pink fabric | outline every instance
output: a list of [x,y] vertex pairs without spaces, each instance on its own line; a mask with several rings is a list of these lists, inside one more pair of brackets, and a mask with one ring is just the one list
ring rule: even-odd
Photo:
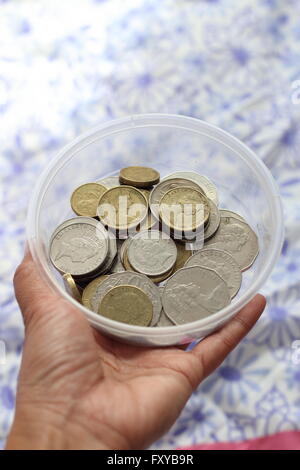
[[180,449],[197,450],[300,450],[300,431],[288,431],[284,432],[281,432],[274,435],[243,441],[237,442],[227,442],[208,444],[200,444],[189,447],[185,447]]

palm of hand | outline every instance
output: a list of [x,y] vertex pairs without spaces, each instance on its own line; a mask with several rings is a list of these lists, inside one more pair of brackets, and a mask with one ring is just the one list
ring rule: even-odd
[[[42,316],[32,312],[32,321],[25,345],[23,359],[23,368],[20,378],[20,388],[30,390],[31,401],[36,397],[37,402],[49,408],[60,417],[61,425],[70,435],[74,426],[88,433],[90,445],[123,448],[142,448],[151,443],[169,428],[175,420],[202,374],[202,366],[199,356],[174,348],[157,349],[141,348],[119,343],[92,330],[85,319],[77,309],[70,307],[65,301],[48,298],[46,303],[52,307],[46,312],[44,307]],[[37,304],[37,311],[42,307]],[[46,396],[48,403],[43,403]],[[36,390],[35,396],[31,390]]]

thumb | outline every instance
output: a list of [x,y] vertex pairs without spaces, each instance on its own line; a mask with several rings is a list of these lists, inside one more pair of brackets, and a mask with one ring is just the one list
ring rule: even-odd
[[202,364],[204,375],[203,379],[219,366],[230,352],[235,348],[251,329],[255,324],[263,312],[266,304],[266,300],[264,296],[258,293],[246,306],[242,308],[236,316],[235,316],[219,330],[206,337],[205,339],[196,346],[192,352],[195,355],[200,357]]
[[27,247],[26,246],[24,258],[14,274],[14,285],[16,298],[22,313],[25,326],[27,328],[34,318],[37,319],[42,316],[46,321],[55,314],[60,316],[60,312],[66,311],[70,314],[72,309],[72,316],[82,317],[79,310],[71,306],[57,293],[56,293],[51,289],[40,275],[33,259]]

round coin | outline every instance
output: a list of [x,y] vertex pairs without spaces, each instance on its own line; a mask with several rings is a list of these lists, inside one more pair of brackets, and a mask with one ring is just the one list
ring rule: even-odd
[[71,274],[67,273],[63,275],[63,279],[66,290],[69,294],[72,297],[76,300],[81,303],[81,295],[79,290]]
[[103,224],[113,229],[122,230],[127,230],[135,227],[142,222],[146,218],[148,211],[148,205],[145,196],[137,189],[131,186],[124,186],[126,185],[108,189],[102,196],[99,202],[97,213]]
[[132,166],[121,169],[119,176],[119,179],[122,184],[126,184],[131,185],[135,187],[142,188],[146,188],[150,187],[159,182],[160,178],[160,174],[154,169],[148,167],[138,166]]
[[176,262],[177,254],[177,250],[175,242],[165,234],[157,230],[144,230],[132,237],[127,249],[127,253],[128,261],[135,271],[136,271],[149,276],[160,276],[171,270]]
[[149,189],[145,189],[139,188],[139,189],[146,198],[147,202],[149,203],[150,194],[151,190]]
[[156,327],[162,327],[173,326],[176,324],[170,320],[165,313],[163,309],[162,309],[160,317],[158,323],[157,322]]
[[95,271],[92,275],[86,276],[76,277],[76,282],[80,287],[84,289],[86,286],[94,280],[102,276],[102,274],[103,276],[105,271],[101,271],[103,270],[102,269]]
[[159,207],[159,212],[161,220],[172,230],[183,232],[192,232],[203,226],[208,221],[209,215],[209,206],[207,198],[199,191],[193,188],[186,186],[179,187],[169,190],[161,199]]
[[[174,271],[174,265],[171,269],[166,272],[162,274],[157,276],[154,276],[146,275],[150,278],[153,283],[157,284],[163,281],[169,277]],[[137,272],[131,265],[128,259],[127,250],[127,248],[124,253],[123,259],[124,259],[123,263],[126,270],[127,271],[132,271]]]
[[111,268],[110,272],[113,273],[124,272],[125,270],[125,269],[119,257],[120,256],[117,256]]
[[111,289],[105,294],[100,303],[98,313],[112,320],[117,321],[131,325],[148,326],[152,320],[153,310],[152,302],[146,293],[141,289],[134,286],[126,285],[118,286]]
[[[157,326],[174,326],[175,324],[166,314],[166,313],[162,307],[161,312],[161,313],[158,321],[156,325]],[[164,290],[164,286],[159,286],[158,289],[159,287],[160,296],[162,297]]]
[[[154,326],[173,326],[176,324],[168,317],[167,317],[166,313],[162,307],[159,319],[156,325]],[[159,287],[160,296],[162,297],[164,290],[164,286],[159,286],[158,289]]]
[[181,268],[167,280],[164,289],[162,297],[163,308],[167,316],[176,324],[183,324],[199,320],[208,316],[218,311],[227,306],[230,302],[230,297],[227,285],[223,279],[213,270],[196,266]]
[[193,266],[203,266],[201,267],[212,269],[219,274],[222,279],[223,279],[226,283],[232,299],[236,295],[240,288],[242,280],[242,274],[240,269],[238,265],[231,255],[227,252],[215,249],[206,248],[197,252],[187,261],[185,265],[186,267]]
[[131,267],[129,260],[128,261],[127,249],[124,253],[124,258],[123,262],[125,270],[128,271],[135,271],[132,266]]
[[121,248],[124,242],[123,240],[117,240],[117,255],[114,261],[110,271],[113,273],[123,272],[125,271],[121,258]]
[[106,192],[107,188],[97,183],[88,183],[82,185],[75,189],[71,197],[71,206],[73,210],[77,215],[82,216],[97,217],[97,212],[98,204],[101,196]]
[[102,267],[101,268],[101,273],[105,273],[109,271],[112,265],[113,264],[117,254],[117,244],[115,234],[111,233],[113,232],[108,231],[108,246],[109,244],[108,253],[106,259]]
[[249,225],[233,217],[221,217],[220,225],[218,230],[212,238],[205,242],[205,248],[214,248],[228,252],[234,259],[237,263],[242,271],[248,269],[253,263],[257,256],[259,251],[258,238],[255,232],[251,229]]
[[177,242],[176,244],[177,250],[177,258],[175,263],[174,272],[175,272],[183,267],[189,258],[192,256],[193,252],[190,250],[186,248],[186,244]]
[[219,226],[221,217],[220,212],[218,208],[214,202],[208,198],[208,202],[210,210],[210,215],[208,223],[205,228],[204,233],[204,240],[207,240],[213,236],[217,230]]
[[226,209],[220,209],[220,213],[221,217],[231,217],[236,218],[241,221],[245,223],[246,223],[246,220],[241,216],[237,213]]
[[156,284],[158,284],[164,281],[172,275],[174,271],[174,267],[170,269],[170,270],[163,274],[159,276],[149,276],[149,280],[150,279]]
[[162,306],[161,301],[159,290],[157,286],[146,276],[139,273],[128,271],[117,273],[111,275],[101,284],[97,287],[91,298],[91,305],[93,311],[98,312],[100,302],[108,290],[119,285],[132,285],[141,289],[148,295],[152,302],[153,306],[153,317],[151,322],[151,326],[155,325],[159,319],[160,314]]
[[158,222],[156,218],[155,219],[151,212],[149,212],[146,218],[141,225],[137,227],[137,231],[148,230],[149,230],[155,226],[157,227],[158,226]]
[[91,310],[92,310],[91,299],[91,298],[99,285],[106,279],[110,276],[108,275],[103,275],[99,277],[98,277],[89,283],[84,289],[82,293],[82,304],[87,308]]
[[121,246],[120,251],[120,258],[123,263],[124,263],[125,257],[127,250],[128,247],[131,240],[131,237],[128,237],[123,243]]
[[217,206],[219,202],[218,198],[218,194],[216,186],[206,177],[195,172],[185,171],[180,171],[169,175],[163,178],[163,181],[170,179],[177,178],[184,178],[192,181],[198,184],[202,189],[206,196],[211,199]]
[[79,217],[74,217],[63,222],[57,227],[56,228],[51,236],[50,240],[50,244],[55,235],[61,230],[66,227],[73,223],[88,223],[95,226],[96,227],[100,222],[92,217],[78,216]]
[[156,219],[159,219],[159,204],[162,198],[169,190],[183,186],[186,186],[202,191],[198,184],[192,181],[186,179],[180,178],[174,178],[170,179],[161,181],[158,185],[154,187],[150,194],[149,201],[150,210]]
[[[102,266],[97,271],[93,273],[89,276],[84,276],[77,278],[81,284],[85,284],[85,285],[101,275],[108,272],[112,266],[115,260],[117,253],[117,244],[115,234],[109,231],[106,231],[108,238],[108,252],[105,260]],[[97,229],[105,230],[102,225],[99,221],[95,221],[97,225]]]
[[69,273],[74,277],[79,277],[92,275],[94,271],[98,270],[104,264],[108,251],[108,237],[107,232],[103,226],[99,222],[95,224],[91,223],[74,222],[71,220],[68,224],[64,224],[63,228],[57,231],[51,239],[50,246],[50,259],[55,268],[62,273]]
[[108,189],[119,186],[120,185],[118,176],[108,176],[96,181],[97,184],[101,184],[103,186],[107,189]]

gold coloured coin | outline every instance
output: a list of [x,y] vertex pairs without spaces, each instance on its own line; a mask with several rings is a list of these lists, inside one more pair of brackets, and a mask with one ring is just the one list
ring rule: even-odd
[[67,273],[66,272],[63,276],[63,279],[66,290],[74,299],[81,303],[82,299],[80,292],[71,274]]
[[177,241],[176,245],[177,249],[177,257],[174,268],[174,272],[175,272],[183,267],[188,259],[192,256],[193,252],[190,250],[186,249],[185,243],[178,243]]
[[160,219],[173,230],[178,231],[193,231],[204,225],[209,220],[209,206],[207,198],[199,191],[193,188],[186,186],[181,186],[170,190],[164,194],[160,201],[159,208]]
[[146,199],[149,204],[149,200],[151,191],[152,188],[148,189],[139,188],[139,190],[143,193],[146,198]]
[[103,224],[113,229],[120,230],[127,230],[135,227],[139,224],[144,221],[148,213],[148,204],[144,195],[137,189],[131,186],[124,185],[109,189],[104,193],[100,199],[97,214]]
[[[158,283],[163,281],[169,277],[174,271],[175,273],[175,265],[168,271],[158,276],[151,276],[147,275],[148,278],[154,283]],[[126,271],[130,271],[137,272],[131,265],[128,259],[127,252],[127,248],[126,248],[123,254],[123,264]]]
[[153,314],[153,307],[152,302],[146,293],[141,289],[134,286],[126,285],[121,285],[112,288],[106,293],[101,301],[98,312],[100,315],[113,320],[132,325],[144,326],[148,326],[151,322]]
[[155,219],[151,212],[148,212],[148,214],[145,220],[137,227],[137,231],[148,230],[149,230],[155,226],[156,225],[158,225],[158,223],[157,219]]
[[124,252],[123,257],[123,263],[124,267],[126,270],[127,271],[135,271],[129,262],[127,254],[127,248]]
[[122,262],[123,263],[124,263],[124,259],[126,251],[131,240],[131,237],[129,237],[125,240],[124,240],[120,248],[120,258]]
[[165,280],[172,275],[175,271],[175,266],[170,269],[170,270],[163,274],[159,276],[147,276],[152,282],[157,284]]
[[107,190],[107,188],[97,183],[88,183],[82,185],[75,189],[71,197],[71,206],[74,212],[79,216],[97,217],[97,210],[100,198]]
[[138,166],[131,166],[122,169],[119,175],[119,179],[122,184],[126,184],[131,185],[135,187],[142,188],[148,188],[159,182],[160,176],[159,172],[154,169],[148,167]]
[[85,307],[90,309],[91,310],[92,310],[91,299],[97,288],[103,281],[109,277],[109,275],[103,275],[99,277],[98,277],[89,283],[84,289],[82,293],[82,303]]

